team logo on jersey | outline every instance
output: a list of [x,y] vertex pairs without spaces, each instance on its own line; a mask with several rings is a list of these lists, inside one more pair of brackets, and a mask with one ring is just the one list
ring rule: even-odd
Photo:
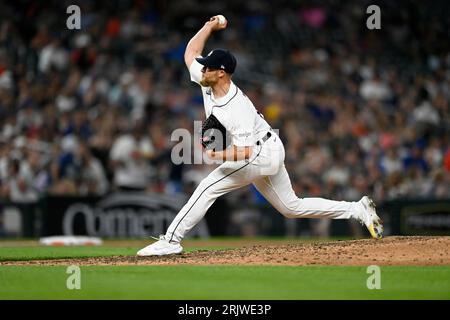
[[245,137],[246,138],[250,136],[252,134],[248,132],[244,132],[246,133],[242,133],[238,134],[238,137]]

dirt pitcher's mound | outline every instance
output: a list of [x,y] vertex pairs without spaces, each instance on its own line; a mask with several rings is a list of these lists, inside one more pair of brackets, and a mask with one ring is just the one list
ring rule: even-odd
[[259,245],[226,250],[206,250],[161,257],[147,257],[125,256],[76,259],[43,260],[27,261],[8,261],[0,262],[0,265],[67,265],[71,264],[82,265],[178,265],[182,264],[199,265],[291,265],[295,266],[304,265],[369,265],[373,264],[380,265],[450,265],[450,237],[388,237],[382,240],[366,239],[362,240],[304,243],[297,243],[265,246]]

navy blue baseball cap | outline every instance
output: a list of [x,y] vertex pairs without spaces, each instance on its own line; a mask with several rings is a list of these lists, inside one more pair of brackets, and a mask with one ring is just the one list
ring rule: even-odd
[[223,49],[215,49],[209,53],[206,57],[200,58],[196,58],[197,61],[204,66],[215,69],[220,69],[230,74],[234,73],[236,66],[236,59],[230,51]]

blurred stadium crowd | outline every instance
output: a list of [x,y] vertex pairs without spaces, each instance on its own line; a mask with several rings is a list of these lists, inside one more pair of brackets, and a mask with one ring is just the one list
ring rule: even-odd
[[[377,200],[411,197],[450,198],[450,36],[449,3],[445,1],[421,2],[403,1],[277,1],[271,6],[269,1],[209,1],[205,4],[195,0],[169,1],[19,1],[0,3],[0,197],[19,202],[34,201],[44,194],[99,195],[116,190],[144,190],[154,192],[189,192],[212,168],[205,165],[175,165],[170,161],[171,148],[176,143],[169,138],[175,128],[193,129],[193,120],[204,120],[201,92],[190,80],[184,65],[183,54],[187,42],[210,16],[221,13],[229,19],[229,29],[213,35],[207,45],[206,52],[216,47],[226,47],[236,54],[238,65],[234,79],[279,133],[286,146],[286,164],[298,197],[318,196],[336,199],[357,200],[364,194],[370,194]],[[367,30],[365,9],[371,4],[379,4],[382,13],[381,30]],[[81,8],[81,30],[68,30],[66,7],[77,3]]]

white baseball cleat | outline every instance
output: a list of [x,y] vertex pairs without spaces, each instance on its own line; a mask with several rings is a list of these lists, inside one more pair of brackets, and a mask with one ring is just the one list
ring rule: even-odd
[[375,205],[372,199],[367,196],[363,196],[359,202],[358,200],[357,206],[355,212],[355,218],[360,222],[366,226],[370,233],[373,238],[377,239],[381,239],[383,234],[383,228],[382,221],[376,213]]
[[137,254],[139,256],[160,256],[174,254],[178,254],[182,252],[183,250],[182,246],[178,243],[170,243],[166,239],[164,235],[160,235],[159,239],[154,238],[158,241],[138,251]]

